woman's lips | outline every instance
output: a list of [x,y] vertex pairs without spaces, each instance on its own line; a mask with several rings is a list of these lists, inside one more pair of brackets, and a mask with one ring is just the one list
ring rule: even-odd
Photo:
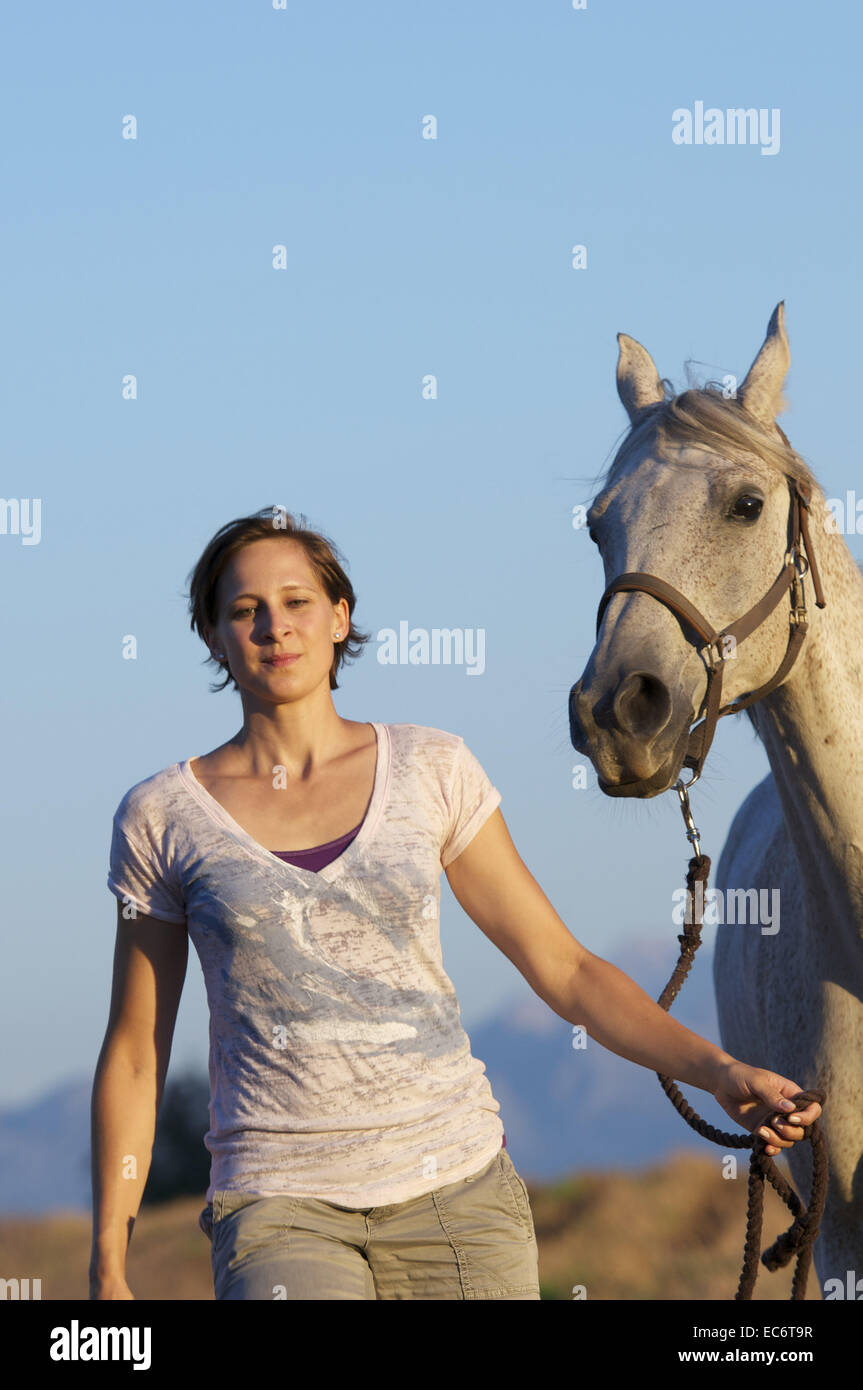
[[291,664],[299,659],[300,654],[292,654],[266,659],[265,660],[266,664],[270,664],[277,667],[286,666]]

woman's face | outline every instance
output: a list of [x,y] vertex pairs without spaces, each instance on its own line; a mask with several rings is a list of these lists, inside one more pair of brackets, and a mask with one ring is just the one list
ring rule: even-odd
[[[224,653],[238,687],[268,702],[299,698],[324,681],[329,691],[329,673],[333,658],[335,633],[347,636],[349,612],[345,598],[333,605],[318,578],[301,543],[282,537],[251,542],[232,557],[221,577],[217,588],[218,622],[207,638],[212,654]],[[276,665],[274,656],[293,656],[292,661]]]

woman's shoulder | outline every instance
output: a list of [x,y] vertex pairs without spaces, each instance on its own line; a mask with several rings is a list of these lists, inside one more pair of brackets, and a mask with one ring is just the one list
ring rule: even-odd
[[134,783],[123,795],[114,814],[115,819],[130,824],[137,821],[147,821],[151,823],[165,818],[167,809],[180,790],[180,762],[175,762]]
[[409,723],[387,725],[391,740],[393,763],[412,778],[420,780],[430,794],[446,798],[449,789],[457,778],[466,758],[471,760],[462,735],[455,732],[434,727]]
[[451,758],[463,741],[462,735],[435,727],[408,723],[386,724],[393,744],[399,752],[408,753],[421,750],[431,755],[437,752]]

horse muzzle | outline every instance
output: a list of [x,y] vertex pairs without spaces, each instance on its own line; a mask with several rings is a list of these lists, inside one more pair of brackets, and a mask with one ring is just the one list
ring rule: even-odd
[[569,698],[570,737],[574,748],[589,757],[596,771],[600,789],[608,796],[648,798],[668,790],[678,779],[687,749],[691,719],[691,703],[680,691],[673,694],[660,676],[648,670],[633,670],[623,675],[614,687],[600,692],[585,690],[583,678],[572,687]]

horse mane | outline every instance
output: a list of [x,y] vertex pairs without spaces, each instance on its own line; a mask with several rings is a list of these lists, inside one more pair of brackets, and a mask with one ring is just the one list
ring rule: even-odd
[[747,412],[737,399],[726,398],[720,385],[712,382],[674,394],[669,381],[662,381],[666,399],[642,409],[622,442],[603,479],[603,485],[614,482],[622,466],[633,451],[650,442],[660,447],[666,444],[685,445],[707,450],[730,460],[753,453],[769,466],[784,475],[807,484],[814,490],[817,483],[809,467],[778,430],[769,431]]

